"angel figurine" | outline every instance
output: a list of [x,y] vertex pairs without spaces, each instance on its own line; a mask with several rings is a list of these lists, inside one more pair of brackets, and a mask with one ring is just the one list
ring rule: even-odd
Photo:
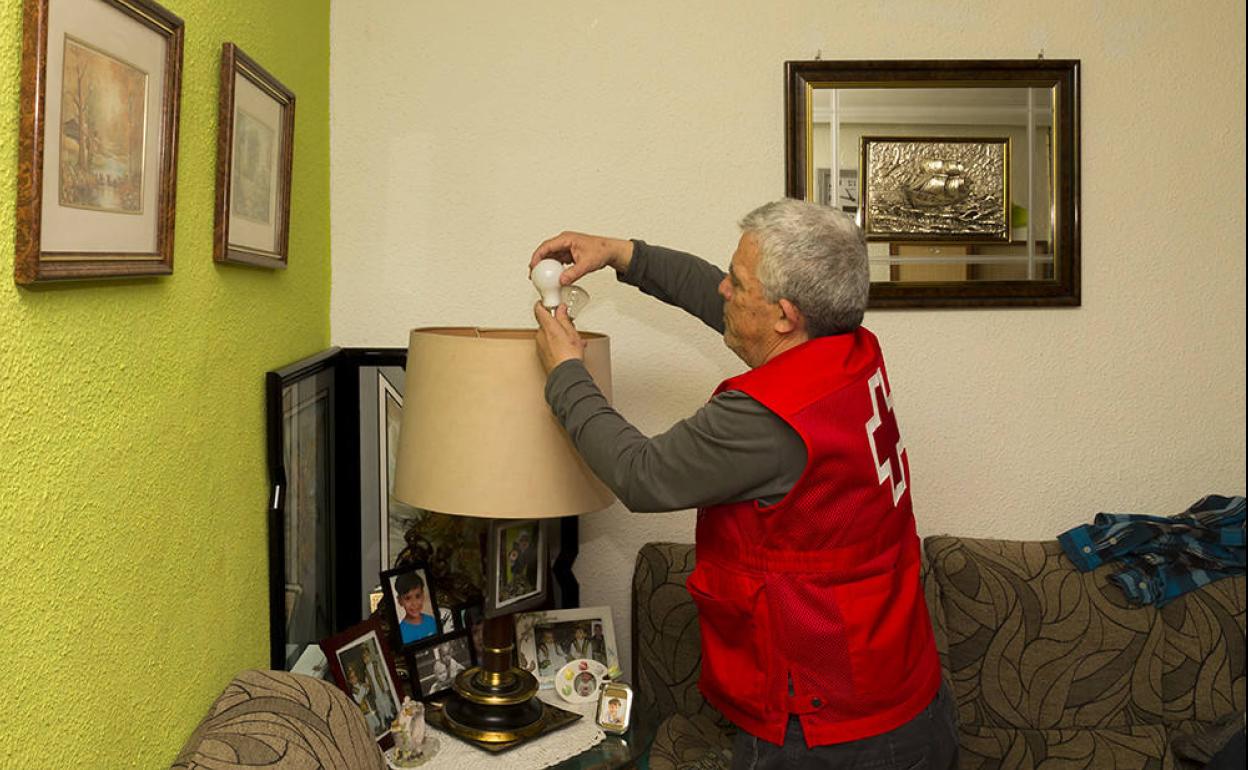
[[415,767],[421,762],[425,747],[426,724],[424,717],[424,704],[414,701],[409,697],[405,697],[397,717],[392,723],[390,730],[394,737],[394,764],[399,767]]

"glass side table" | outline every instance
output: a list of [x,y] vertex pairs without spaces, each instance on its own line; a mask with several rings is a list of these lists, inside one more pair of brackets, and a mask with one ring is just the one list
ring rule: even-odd
[[622,770],[626,768],[636,768],[640,770],[648,770],[649,751],[656,736],[658,726],[652,715],[635,712],[632,716],[632,724],[628,731],[619,735],[607,734],[602,742],[576,756],[551,766],[550,770]]
[[[603,740],[594,746],[561,762],[546,767],[557,770],[624,770],[628,768],[648,770],[648,754],[657,734],[658,725],[653,715],[633,712],[631,729],[620,735],[607,734]],[[448,752],[444,749],[421,766],[421,770],[456,770],[456,759],[448,756]],[[518,748],[492,755],[482,749],[470,748],[472,753],[500,768],[514,767],[514,763],[507,762],[511,751],[522,751]],[[454,745],[459,740],[431,726],[444,745]],[[541,742],[559,742],[561,730],[557,730],[535,740]],[[582,712],[582,720],[593,721],[592,711],[588,713]],[[571,705],[560,703],[558,707],[568,710]],[[546,695],[554,696],[552,691],[542,691]]]

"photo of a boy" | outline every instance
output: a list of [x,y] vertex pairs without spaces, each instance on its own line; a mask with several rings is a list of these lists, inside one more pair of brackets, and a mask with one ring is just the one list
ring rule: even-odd
[[622,703],[618,698],[611,697],[608,702],[606,716],[604,721],[613,725],[621,725],[623,720]]
[[406,644],[435,635],[439,632],[437,620],[430,611],[426,583],[419,572],[410,572],[399,575],[393,579],[394,590],[399,618],[399,626],[402,644]]

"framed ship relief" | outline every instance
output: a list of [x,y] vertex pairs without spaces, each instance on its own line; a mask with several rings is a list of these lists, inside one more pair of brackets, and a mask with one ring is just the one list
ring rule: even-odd
[[868,240],[898,242],[956,241],[960,243],[1003,242],[1010,240],[1009,138],[968,138],[958,137],[926,138],[863,136],[860,141],[862,225]]
[[282,269],[287,265],[292,172],[295,95],[262,67],[232,43],[224,43],[221,58],[218,136],[217,197],[214,237],[214,261]]
[[182,20],[150,0],[25,0],[24,14],[16,218],[15,281],[20,284],[67,279],[159,275],[172,273],[178,123],[184,27]]

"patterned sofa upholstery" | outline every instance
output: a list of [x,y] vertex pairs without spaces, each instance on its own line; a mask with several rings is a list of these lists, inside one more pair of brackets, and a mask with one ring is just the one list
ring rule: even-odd
[[[1055,541],[1025,542],[935,536],[925,539],[925,589],[946,677],[957,696],[962,768],[1035,767],[1177,768],[1201,766],[1215,741],[1242,727],[1245,704],[1245,581],[1243,576],[1216,582],[1161,608],[1131,608],[1106,577],[1113,564],[1087,574],[1076,571]],[[633,583],[633,668],[638,708],[653,710],[663,723],[651,754],[651,770],[727,767],[731,726],[703,700],[696,686],[700,664],[700,642],[695,609],[683,585],[694,565],[692,545],[651,542],[639,552]]]
[[172,770],[316,770],[386,770],[387,766],[358,707],[342,691],[327,681],[281,671],[247,670],[235,677],[218,697],[173,764]]

